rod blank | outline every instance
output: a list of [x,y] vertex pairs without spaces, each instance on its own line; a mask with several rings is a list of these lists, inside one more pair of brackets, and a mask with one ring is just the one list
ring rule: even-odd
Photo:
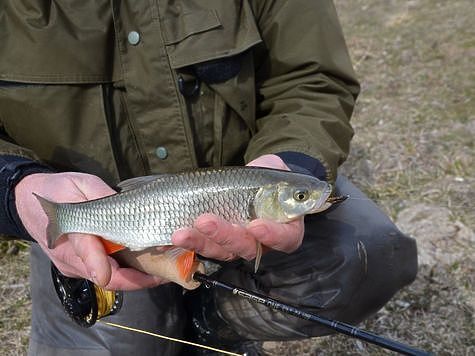
[[433,355],[423,350],[417,349],[399,342],[368,332],[345,323],[325,318],[299,309],[291,305],[283,303],[261,294],[251,292],[233,285],[224,283],[201,273],[197,272],[192,276],[195,280],[203,283],[208,287],[216,287],[227,290],[236,295],[257,303],[265,305],[271,308],[297,317],[303,319],[312,321],[325,326],[340,333],[356,338],[405,355],[422,356]]

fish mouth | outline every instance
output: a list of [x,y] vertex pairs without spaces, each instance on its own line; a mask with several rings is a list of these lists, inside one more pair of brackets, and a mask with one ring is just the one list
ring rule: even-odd
[[313,209],[310,210],[309,214],[312,214],[324,211],[326,210],[333,205],[333,204],[330,197],[332,190],[331,186],[329,184],[326,189],[322,192],[322,194],[321,198],[317,201]]
[[326,210],[332,206],[331,203],[329,203],[325,201],[323,204],[320,204],[314,208],[315,209],[310,210],[309,214],[313,214],[321,212]]
[[335,207],[349,198],[349,195],[344,195],[346,196],[327,197],[323,204],[319,204],[312,210],[311,210],[310,214],[312,214],[324,211],[332,207]]
[[335,205],[339,204],[343,202],[349,198],[349,195],[345,195],[343,196],[339,196],[331,197],[327,198],[326,202],[330,203],[332,206]]

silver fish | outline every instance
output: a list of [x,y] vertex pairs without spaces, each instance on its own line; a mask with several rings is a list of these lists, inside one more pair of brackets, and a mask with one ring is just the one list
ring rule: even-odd
[[170,245],[172,233],[180,228],[191,227],[198,216],[204,213],[213,213],[235,224],[245,224],[256,218],[270,219],[279,222],[288,222],[306,214],[310,214],[324,210],[329,206],[327,200],[331,192],[331,186],[327,183],[311,176],[279,170],[253,167],[227,167],[216,169],[203,169],[175,174],[167,174],[141,177],[130,179],[119,184],[120,193],[100,199],[77,203],[55,203],[36,195],[49,219],[47,230],[48,246],[53,248],[57,239],[63,234],[72,232],[98,235],[106,239],[134,250],[140,250],[151,246]]

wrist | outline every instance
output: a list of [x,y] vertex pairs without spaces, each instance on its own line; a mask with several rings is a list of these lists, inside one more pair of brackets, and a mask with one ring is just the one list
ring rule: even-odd
[[0,161],[1,165],[0,172],[0,207],[1,233],[13,237],[31,241],[33,240],[25,228],[17,212],[16,197],[16,186],[27,177],[36,173],[43,172],[53,172],[50,168],[38,162],[21,157],[8,155],[6,156],[0,156]]
[[325,167],[318,159],[314,158],[302,153],[290,151],[286,151],[275,154],[283,160],[283,161],[292,171],[300,173],[307,174],[317,177],[318,179],[327,181],[327,171]]

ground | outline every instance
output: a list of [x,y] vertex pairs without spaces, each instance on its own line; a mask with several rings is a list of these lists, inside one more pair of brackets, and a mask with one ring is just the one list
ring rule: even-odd
[[[350,157],[341,170],[384,209],[400,228],[418,240],[420,265],[418,276],[414,283],[398,293],[381,311],[360,326],[368,330],[441,355],[475,355],[474,295],[475,275],[474,248],[475,212],[474,206],[475,192],[475,84],[475,8],[471,0],[351,0],[335,0],[356,71],[362,83],[362,92],[352,121],[356,132]],[[29,329],[29,309],[27,248],[21,247],[16,254],[17,245],[2,243],[1,247],[0,296],[0,355],[25,355]],[[266,343],[265,348],[270,355],[384,355],[389,353],[377,347],[342,336],[283,343]]]

